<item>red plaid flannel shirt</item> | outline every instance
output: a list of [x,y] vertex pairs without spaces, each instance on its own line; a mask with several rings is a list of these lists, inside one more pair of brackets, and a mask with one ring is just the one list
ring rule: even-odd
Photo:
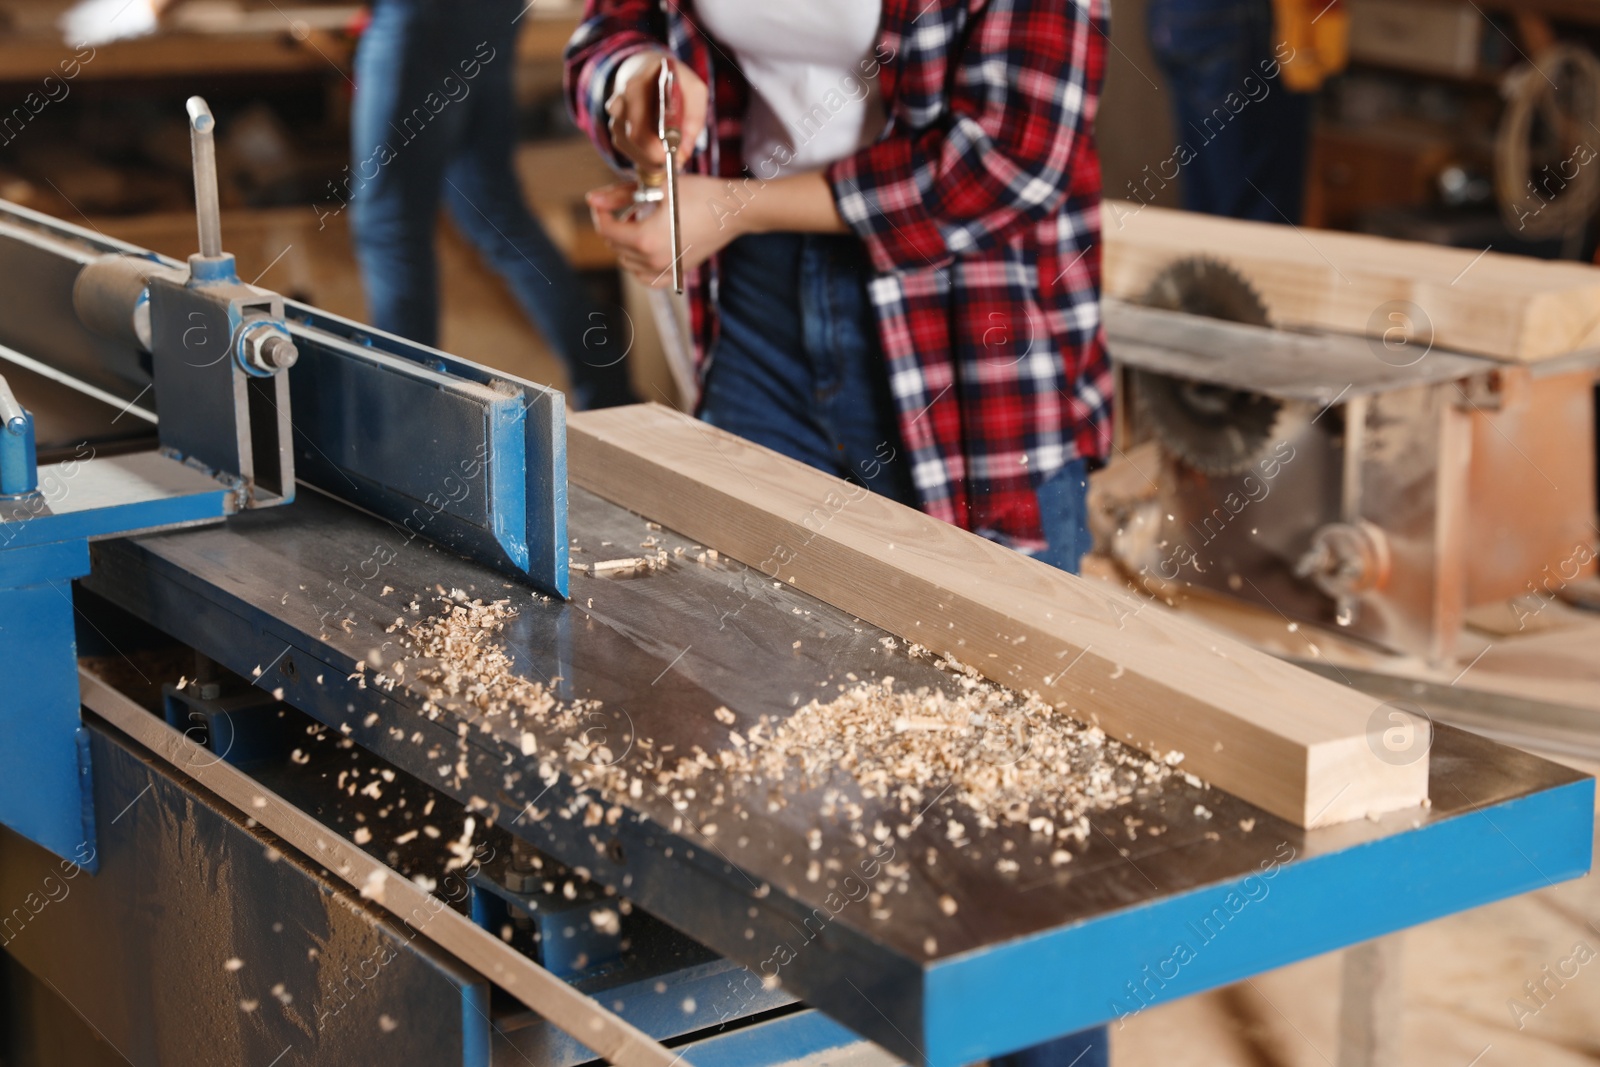
[[[1044,545],[1035,486],[1075,458],[1103,458],[1110,445],[1112,385],[1100,317],[1100,165],[1093,134],[1108,41],[1105,0],[883,0],[879,82],[889,120],[881,138],[827,171],[842,216],[861,240],[877,273],[869,287],[922,509],[936,517],[1028,549]],[[567,48],[567,91],[572,114],[604,153],[614,157],[603,112],[614,68],[630,54],[665,46],[710,86],[710,131],[691,169],[730,178],[745,177],[740,139],[749,89],[730,53],[698,26],[690,0],[586,0],[586,17]],[[716,338],[717,260],[712,258],[689,278],[691,317],[703,375]]]

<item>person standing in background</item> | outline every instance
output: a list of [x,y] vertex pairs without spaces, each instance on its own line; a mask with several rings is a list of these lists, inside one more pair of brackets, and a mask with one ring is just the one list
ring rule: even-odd
[[1177,138],[1193,150],[1182,166],[1182,206],[1185,210],[1258,221],[1299,224],[1303,217],[1314,95],[1326,77],[1344,67],[1347,56],[1347,16],[1337,0],[1150,0],[1146,15],[1150,46],[1170,90]]
[[438,345],[439,285],[435,246],[436,218],[442,200],[459,229],[502,278],[566,368],[575,405],[587,409],[635,402],[625,362],[611,345],[585,346],[585,335],[600,322],[576,275],[526,206],[513,164],[516,130],[514,83],[516,34],[523,5],[516,0],[377,0],[356,53],[350,178],[353,239],[366,291],[371,325],[422,344]]

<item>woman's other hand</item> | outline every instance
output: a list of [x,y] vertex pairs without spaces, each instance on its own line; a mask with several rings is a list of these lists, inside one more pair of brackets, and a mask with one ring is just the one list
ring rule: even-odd
[[[620,265],[644,284],[658,288],[671,286],[673,253],[668,210],[662,201],[651,206],[643,219],[636,215],[619,219],[616,213],[632,205],[635,182],[621,182],[589,192],[586,198],[596,230],[617,255]],[[678,179],[679,210],[683,271],[690,272],[745,231],[741,223],[743,203],[728,194],[728,181],[686,173]]]

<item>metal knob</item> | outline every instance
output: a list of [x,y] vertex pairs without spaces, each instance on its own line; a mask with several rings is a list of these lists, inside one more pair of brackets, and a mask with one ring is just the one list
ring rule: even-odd
[[[9,390],[5,389],[0,395],[0,417],[4,422],[4,428],[7,433],[14,436],[20,436],[28,432],[29,422],[27,414],[15,401]],[[0,379],[0,387],[3,387],[3,379]]]
[[13,498],[30,495],[37,490],[37,464],[33,423],[32,417],[15,398],[4,378],[0,377],[0,440],[0,496]]

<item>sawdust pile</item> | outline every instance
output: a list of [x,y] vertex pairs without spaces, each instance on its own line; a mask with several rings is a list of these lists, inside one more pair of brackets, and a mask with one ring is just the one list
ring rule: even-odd
[[[438,598],[445,610],[414,623],[398,617],[388,631],[403,630],[408,657],[389,666],[385,682],[389,687],[405,678],[426,688],[430,715],[446,702],[461,710],[474,710],[486,716],[505,715],[513,725],[535,725],[553,731],[575,730],[602,706],[596,701],[559,699],[544,683],[521,676],[498,635],[518,613],[508,599],[486,602],[480,599],[467,600],[464,593],[455,590]],[[579,761],[611,762],[611,753],[601,745],[570,737],[567,756]],[[525,731],[519,740],[523,754],[532,757],[539,749],[535,735]]]
[[[412,677],[438,690],[437,699],[451,698],[483,711],[500,710],[510,701],[539,717],[557,708],[558,702],[543,684],[523,678],[513,672],[513,661],[496,637],[517,613],[506,600],[486,603],[480,599],[466,601],[463,596],[440,596],[445,611],[408,626],[405,619],[398,618],[388,631],[403,629],[409,645]],[[404,677],[407,670],[397,663],[391,670]]]
[[[900,687],[892,676],[871,682],[855,680],[830,701],[812,701],[767,731],[759,725],[746,736],[730,729],[731,750],[720,754],[721,765],[730,772],[772,782],[797,780],[806,785],[835,784],[840,771],[853,779],[863,799],[887,798],[916,819],[943,796],[967,808],[975,825],[988,830],[1005,823],[1027,825],[1034,833],[1083,840],[1089,832],[1087,813],[1114,807],[1170,778],[1183,757],[1175,752],[1158,761],[1058,712],[1035,693],[1020,693],[994,684],[970,668],[946,657],[937,664],[955,678],[959,693]],[[946,836],[954,842],[966,838],[967,828],[953,818],[946,823]],[[914,825],[896,828],[903,838]],[[842,799],[846,811],[858,806]],[[913,655],[927,652],[911,645]]]
[[[561,700],[544,685],[520,676],[498,635],[516,612],[507,600],[485,603],[452,590],[439,614],[414,622],[398,618],[391,630],[403,629],[409,657],[391,665],[380,683],[392,688],[402,678],[425,688],[431,715],[444,703],[499,718],[520,729],[523,756],[538,756],[538,775],[548,784],[569,773],[612,802],[649,793],[668,798],[676,811],[758,798],[774,810],[795,790],[825,789],[822,815],[847,820],[856,837],[908,837],[943,799],[944,837],[959,845],[970,838],[968,822],[981,830],[1016,824],[1061,843],[1088,838],[1090,813],[1120,806],[1180,773],[1178,752],[1157,760],[1063,714],[1034,693],[1017,693],[946,657],[936,664],[953,678],[952,692],[900,686],[892,676],[866,682],[850,674],[836,697],[803,705],[788,716],[745,721],[726,707],[712,712],[728,742],[711,753],[696,745],[680,754],[647,738],[627,738],[633,758],[625,761],[583,727],[602,706],[596,701]],[[581,800],[559,814],[593,824],[622,814]],[[545,738],[561,738],[563,752],[545,752],[530,726]],[[460,764],[439,769],[466,778],[464,722]],[[876,816],[887,799],[901,817]],[[716,828],[704,821],[693,828],[710,837]],[[913,657],[932,658],[926,649],[910,645]]]

